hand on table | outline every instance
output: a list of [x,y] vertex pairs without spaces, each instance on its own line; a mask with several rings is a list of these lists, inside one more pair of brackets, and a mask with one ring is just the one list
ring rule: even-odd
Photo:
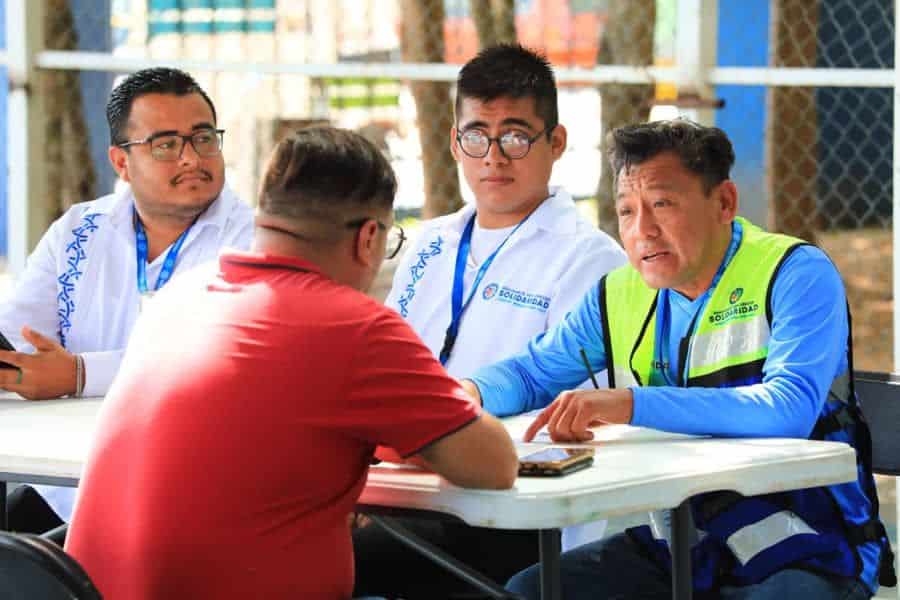
[[547,426],[551,440],[558,442],[582,442],[591,440],[595,436],[588,428],[601,424],[629,424],[632,418],[633,400],[631,389],[604,389],[602,390],[571,390],[563,392],[537,416],[534,422],[530,425],[523,438],[525,442],[530,442],[542,427]]
[[55,398],[76,392],[76,356],[67,351],[57,342],[25,326],[22,330],[22,335],[35,349],[35,353],[31,354],[12,351],[0,350],[0,360],[18,367],[18,369],[0,368],[0,388],[17,393],[30,400]]

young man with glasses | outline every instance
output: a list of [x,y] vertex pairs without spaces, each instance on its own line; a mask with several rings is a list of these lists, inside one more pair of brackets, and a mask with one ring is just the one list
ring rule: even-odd
[[348,519],[362,490],[376,445],[387,445],[402,455],[414,455],[457,486],[508,489],[516,479],[517,461],[513,444],[502,425],[475,405],[395,312],[365,295],[385,257],[398,251],[402,236],[390,236],[396,182],[389,163],[373,144],[349,131],[320,127],[300,130],[277,145],[262,182],[252,252],[224,252],[218,264],[194,270],[163,290],[137,325],[115,384],[110,391],[88,462],[67,548],[81,563],[105,597],[140,599],[196,598],[237,599],[349,598],[354,582]]
[[[402,314],[454,377],[469,377],[479,368],[520,351],[529,340],[560,321],[577,300],[608,271],[625,263],[625,254],[611,238],[580,217],[571,196],[562,188],[549,186],[553,165],[565,152],[567,132],[559,121],[554,74],[545,58],[519,45],[502,45],[484,50],[462,68],[457,84],[456,123],[448,135],[451,149],[475,200],[453,214],[423,223],[421,235],[399,265],[386,304]],[[368,527],[356,531],[358,594],[396,594],[406,597],[434,598],[435,590],[457,589],[459,584],[441,569],[407,551],[376,528]],[[523,564],[537,560],[537,537],[531,533],[505,532],[410,520],[406,523],[418,533],[497,581],[504,581]],[[580,531],[592,539],[603,531],[600,523],[591,532]],[[566,543],[579,537],[573,529],[564,534]],[[397,564],[416,564],[399,572]]]
[[[116,373],[133,324],[144,305],[174,275],[215,257],[223,246],[248,248],[252,234],[252,210],[225,186],[222,144],[224,131],[217,128],[215,107],[191,75],[169,68],[152,68],[133,73],[112,91],[106,108],[110,134],[109,159],[125,185],[121,191],[75,205],[53,223],[31,255],[10,299],[0,306],[0,330],[19,351],[0,351],[1,359],[17,368],[0,370],[0,387],[34,400],[69,396],[104,395]],[[10,522],[14,530],[42,530],[62,522],[44,506],[30,488],[23,487],[12,492]],[[68,518],[74,493],[64,487],[46,495],[59,517]]]

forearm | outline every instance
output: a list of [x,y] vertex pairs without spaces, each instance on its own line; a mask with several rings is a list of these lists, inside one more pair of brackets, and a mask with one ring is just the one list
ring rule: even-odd
[[633,425],[680,433],[729,437],[807,437],[818,415],[818,403],[811,401],[809,394],[784,380],[734,388],[693,388],[659,387],[633,389]]
[[478,371],[471,379],[477,384],[485,409],[498,416],[505,416],[545,407],[563,390],[575,388],[588,378],[588,367],[582,359],[581,350],[585,351],[592,372],[606,369],[606,359],[595,286],[586,293],[579,305],[574,308],[560,324],[531,340],[522,353]]

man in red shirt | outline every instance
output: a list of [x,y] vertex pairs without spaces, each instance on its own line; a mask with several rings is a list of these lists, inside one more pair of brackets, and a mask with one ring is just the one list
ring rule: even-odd
[[514,483],[517,461],[512,442],[500,423],[474,405],[397,313],[364,296],[386,254],[397,254],[403,233],[393,225],[392,208],[396,182],[390,166],[374,146],[355,133],[329,128],[304,129],[279,144],[270,160],[260,194],[253,253],[224,253],[217,267],[197,269],[170,283],[146,308],[134,330],[120,372],[104,404],[66,545],[106,597],[128,600],[184,598],[349,598],[353,585],[353,563],[348,518],[363,487],[376,444],[391,447],[403,456],[416,456],[455,485],[504,489]]

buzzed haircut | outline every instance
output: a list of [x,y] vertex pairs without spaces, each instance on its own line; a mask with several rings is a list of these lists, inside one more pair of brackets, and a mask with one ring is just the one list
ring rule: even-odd
[[129,117],[134,101],[141,96],[148,94],[169,94],[181,96],[197,93],[204,99],[211,109],[214,123],[217,119],[216,111],[212,101],[192,76],[185,72],[177,69],[161,67],[140,70],[128,76],[112,90],[106,109],[111,145],[118,145],[128,141],[125,137]]
[[553,129],[558,123],[557,89],[554,74],[549,62],[544,56],[519,44],[501,44],[484,49],[462,67],[458,77],[455,109],[457,120],[460,114],[463,100],[469,98],[487,102],[503,97],[513,99],[534,98],[535,112],[544,122],[549,140]]
[[259,212],[300,220],[308,219],[336,223],[350,215],[357,215],[367,209],[392,209],[397,186],[395,175],[389,162],[377,147],[361,135],[352,131],[325,126],[317,126],[299,130],[278,143],[270,159],[261,186],[258,201]]
[[622,170],[649,160],[664,152],[673,152],[678,156],[682,165],[688,170],[701,177],[707,194],[720,183],[730,178],[730,171],[735,161],[733,146],[724,131],[718,128],[703,126],[687,119],[677,119],[627,125],[614,129],[606,136],[607,155],[616,183]]

